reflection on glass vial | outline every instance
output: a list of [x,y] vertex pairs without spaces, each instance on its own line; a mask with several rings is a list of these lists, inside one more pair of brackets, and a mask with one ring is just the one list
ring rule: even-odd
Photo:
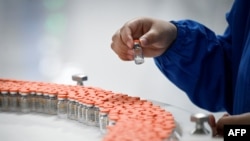
[[49,114],[49,107],[50,109],[49,100],[49,94],[48,93],[44,93],[43,96],[43,104],[44,110],[43,108],[44,112],[44,113]]
[[68,103],[68,119],[74,120],[77,118],[75,117],[76,113],[75,114],[76,110],[75,111],[76,107],[75,100],[71,97],[70,96]]
[[134,58],[135,64],[139,65],[140,64],[144,63],[144,58],[142,48],[140,45],[140,41],[138,40],[134,40],[134,47],[133,45],[134,53]]
[[30,112],[30,107],[29,104],[30,106],[29,100],[29,96],[28,98],[29,93],[23,92],[21,92],[20,95],[21,95],[20,100],[20,108],[21,112],[26,113]]
[[61,118],[66,119],[67,117],[67,102],[66,95],[58,95],[58,99],[57,110],[57,114],[59,118]]
[[99,127],[99,113],[100,111],[98,106],[94,106],[94,110],[95,120],[95,126]]
[[43,111],[43,96],[41,92],[37,92],[36,95],[36,105],[35,103],[36,107],[36,112],[42,113]]
[[99,113],[99,125],[101,133],[106,133],[107,129],[105,128],[109,125],[108,118],[108,112],[110,112],[106,109],[101,109],[101,111]]
[[86,110],[87,108],[85,103],[84,102],[83,100],[82,103],[82,109],[81,107],[82,112],[81,110],[82,116],[82,123],[86,124]]
[[18,96],[16,91],[12,91],[10,92],[9,101],[9,108],[11,112],[16,112],[18,107],[17,102],[18,104]]
[[83,113],[82,115],[82,111],[83,105],[81,101],[78,101],[79,105],[78,103],[77,110],[77,114],[78,112],[77,116],[77,120],[80,122],[83,122],[82,117]]
[[86,114],[86,123],[87,125],[91,125],[91,126],[95,125],[95,118],[94,107],[93,103],[90,102],[86,104],[86,112],[85,110]]
[[48,104],[49,106],[49,112],[48,110],[49,114],[55,115],[56,113],[57,115],[57,98],[55,94],[49,94]]
[[8,91],[1,91],[2,97],[2,111],[8,111],[9,103],[8,99],[9,95],[8,97]]
[[73,109],[74,107],[75,113],[74,111],[75,116],[74,114],[74,120],[78,120],[78,111],[79,103],[77,99],[73,100],[75,101],[74,105]]
[[30,108],[32,112],[35,112],[36,110],[36,93],[34,92],[30,92],[30,105],[31,107]]

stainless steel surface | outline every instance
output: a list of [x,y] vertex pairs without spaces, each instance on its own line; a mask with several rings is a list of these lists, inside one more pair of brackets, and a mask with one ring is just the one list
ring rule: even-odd
[[37,114],[29,113],[25,114],[13,113],[6,113],[8,112],[2,113],[0,111],[0,135],[1,141],[53,141],[51,140],[60,141],[101,141],[103,135],[99,132],[99,128],[85,125],[73,120],[64,119],[60,119],[56,116],[51,116],[44,114]]
[[192,122],[195,122],[195,128],[192,132],[192,134],[202,134],[204,135],[209,134],[209,130],[207,129],[206,128],[204,125],[205,122],[208,122],[209,118],[208,114],[200,113],[195,113],[197,114],[192,114],[190,118],[191,123]]
[[190,117],[194,116],[194,114],[196,118],[203,118],[198,120],[200,120],[207,121],[205,120],[206,114],[200,114],[196,115],[196,113],[193,113],[188,110],[184,108],[173,105],[151,100],[153,103],[160,106],[166,110],[172,113],[174,117],[176,122],[176,126],[174,134],[175,138],[172,140],[171,141],[213,141],[223,141],[223,138],[221,137],[212,137],[211,130],[211,129],[207,123],[208,122],[204,122],[203,126],[207,129],[209,133],[207,134],[192,134],[192,132],[194,128],[194,123],[190,121]]
[[88,77],[86,75],[82,74],[74,74],[76,75],[72,75],[72,80],[77,82],[77,85],[82,85],[83,87],[84,83],[82,82],[87,81]]

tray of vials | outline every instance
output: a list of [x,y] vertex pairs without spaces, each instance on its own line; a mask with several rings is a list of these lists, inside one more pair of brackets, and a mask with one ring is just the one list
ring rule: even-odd
[[38,113],[50,116],[55,116],[62,119],[78,121],[79,124],[88,125],[84,127],[94,127],[99,128],[99,132],[103,134],[102,139],[104,141],[131,141],[135,140],[140,141],[160,141],[173,140],[175,139],[174,135],[176,127],[176,123],[173,114],[160,106],[155,104],[151,101],[143,99],[139,97],[131,96],[128,94],[113,92],[113,91],[91,86],[61,84],[42,82],[7,79],[0,79],[0,112],[22,113],[23,114]]

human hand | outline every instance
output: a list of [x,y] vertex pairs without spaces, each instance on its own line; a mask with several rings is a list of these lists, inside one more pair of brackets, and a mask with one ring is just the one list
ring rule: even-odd
[[224,114],[217,122],[216,124],[215,117],[212,115],[210,115],[209,118],[209,124],[212,130],[212,135],[215,136],[223,136],[224,129],[224,125],[229,125],[227,124],[236,125],[250,125],[250,112],[248,113],[246,113],[238,115],[234,115]]
[[141,17],[142,18],[137,18],[129,21],[126,23],[113,35],[112,40],[111,47],[113,50],[122,60],[127,61],[133,60],[134,53],[133,48],[133,40],[135,39],[139,39],[142,47],[143,49],[143,53],[144,57],[153,57],[160,56],[171,44],[175,39],[177,35],[177,31],[176,27],[172,23],[165,21],[151,18]]

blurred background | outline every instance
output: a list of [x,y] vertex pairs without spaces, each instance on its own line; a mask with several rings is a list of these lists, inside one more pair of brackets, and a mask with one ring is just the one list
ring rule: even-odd
[[62,84],[76,84],[71,79],[72,74],[84,73],[88,76],[88,80],[85,85],[100,87],[105,89],[128,94],[132,96],[139,96],[146,99],[150,99],[179,106],[194,112],[204,111],[191,103],[185,94],[171,83],[157,68],[151,58],[146,58],[144,64],[135,66],[134,62],[125,62],[120,60],[110,47],[112,35],[127,21],[136,17],[143,16],[148,16],[168,20],[192,19],[200,22],[207,26],[218,34],[223,34],[224,30],[227,25],[225,19],[225,13],[230,10],[233,0],[133,0],[56,0],[0,0],[0,78],[6,78],[33,81],[40,81],[57,83]]

